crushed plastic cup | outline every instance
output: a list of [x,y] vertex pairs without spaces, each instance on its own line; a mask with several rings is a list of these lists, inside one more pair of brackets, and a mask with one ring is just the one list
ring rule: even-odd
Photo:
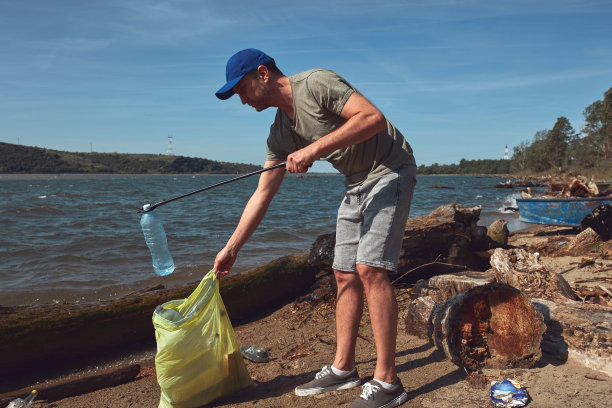
[[241,346],[240,349],[243,357],[251,361],[261,363],[259,362],[264,362],[264,363],[269,361],[269,355],[267,350],[253,346]]
[[525,387],[515,381],[510,379],[507,379],[501,382],[492,382],[491,384],[490,397],[493,403],[497,407],[523,407],[529,402],[529,396]]

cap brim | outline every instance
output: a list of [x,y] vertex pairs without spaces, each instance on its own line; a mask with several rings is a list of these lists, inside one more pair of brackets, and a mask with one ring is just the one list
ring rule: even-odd
[[223,87],[218,90],[215,94],[219,99],[224,100],[228,99],[236,93],[233,91],[233,87],[245,76],[243,75],[231,80],[227,82]]

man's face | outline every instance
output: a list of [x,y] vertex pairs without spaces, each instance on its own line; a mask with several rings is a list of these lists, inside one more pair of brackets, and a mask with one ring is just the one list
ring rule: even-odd
[[242,104],[248,104],[256,110],[260,112],[271,106],[267,101],[267,89],[265,80],[259,75],[257,70],[256,70],[247,74],[235,85],[233,89],[236,94],[238,94],[241,100]]

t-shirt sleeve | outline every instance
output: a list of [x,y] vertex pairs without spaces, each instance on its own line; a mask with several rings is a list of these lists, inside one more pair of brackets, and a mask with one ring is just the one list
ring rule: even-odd
[[294,145],[287,142],[292,139],[286,135],[290,130],[288,129],[284,129],[281,110],[278,110],[275,119],[270,128],[270,132],[267,140],[266,149],[266,161],[281,161],[286,159],[289,154],[295,151]]
[[350,96],[356,91],[346,80],[334,72],[326,70],[318,70],[309,75],[307,81],[308,88],[314,98],[320,106],[333,113],[339,115]]

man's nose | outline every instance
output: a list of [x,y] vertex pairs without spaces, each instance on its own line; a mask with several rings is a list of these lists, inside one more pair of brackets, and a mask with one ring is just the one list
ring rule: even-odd
[[241,101],[242,104],[246,104],[246,98],[244,96],[240,95],[239,94]]

